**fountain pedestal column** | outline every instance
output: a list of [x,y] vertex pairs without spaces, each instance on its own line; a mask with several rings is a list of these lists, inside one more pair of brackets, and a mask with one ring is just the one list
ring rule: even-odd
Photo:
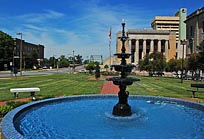
[[124,91],[126,90],[126,86],[121,86],[121,85],[119,86],[120,90],[118,94],[119,101],[114,107],[112,113],[113,115],[122,116],[130,116],[132,114],[131,110],[131,106],[129,105],[127,100],[128,98],[129,93],[128,91]]

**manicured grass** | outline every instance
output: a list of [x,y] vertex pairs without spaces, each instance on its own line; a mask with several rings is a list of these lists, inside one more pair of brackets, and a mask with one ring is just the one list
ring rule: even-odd
[[[180,81],[182,80],[176,78],[158,77],[137,77],[141,79],[141,81],[140,82],[136,82],[131,86],[127,89],[130,93],[131,94],[145,95],[160,96],[168,97],[181,98],[191,98],[192,96],[192,92],[187,91],[187,89],[190,89],[190,84],[193,83],[203,83],[199,81],[184,80],[182,84]],[[203,99],[204,97],[204,93],[200,93],[198,92],[195,94],[199,96],[199,99]]]
[[[50,96],[62,96],[82,94],[89,94],[100,93],[101,87],[102,86],[104,81],[96,80],[97,81],[89,80],[87,79],[94,77],[93,75],[77,74],[54,74],[52,75],[48,75],[28,76],[24,76],[15,78],[15,77],[10,78],[6,79],[5,78],[1,79],[0,77],[0,101],[10,100],[14,99],[13,96],[14,95],[10,92],[10,88],[23,87],[38,87],[41,89],[40,93],[36,93],[36,95],[45,97]],[[20,93],[18,98],[29,97],[30,94],[28,93]]]
[[[41,89],[40,93],[36,93],[36,95],[44,97],[52,96],[50,97],[61,96],[75,95],[88,94],[93,94],[100,93],[102,86],[104,82],[103,80],[87,80],[90,78],[94,78],[94,75],[82,74],[54,74],[52,75],[44,75],[32,76],[12,77],[7,79],[3,78],[0,78],[0,101],[10,100],[14,99],[12,94],[9,90],[10,88],[21,87],[38,87]],[[171,78],[157,77],[148,77],[138,76],[136,77],[142,80],[139,82],[135,82],[132,86],[128,86],[127,89],[131,94],[146,95],[163,96],[167,97],[184,98],[191,98],[192,92],[185,91],[190,88],[190,84],[196,81],[186,81],[186,80],[182,83],[180,83],[180,79]],[[29,97],[30,93],[20,93],[18,98]],[[199,99],[204,99],[204,93],[196,93],[199,97]],[[198,83],[203,83],[201,82],[195,82]]]

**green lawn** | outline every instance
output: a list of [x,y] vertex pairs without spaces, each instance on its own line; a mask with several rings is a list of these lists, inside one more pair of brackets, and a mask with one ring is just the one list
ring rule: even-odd
[[[94,76],[82,74],[55,74],[51,75],[47,75],[29,76],[25,76],[14,78],[16,77],[12,77],[8,79],[2,78],[0,78],[0,101],[9,100],[14,99],[12,93],[10,93],[10,88],[23,87],[39,87],[41,90],[39,94],[37,91],[36,95],[45,96],[43,97],[50,96],[52,97],[57,96],[71,95],[82,94],[89,94],[100,93],[101,87],[103,85],[104,81],[96,80],[98,81],[92,81],[88,80],[89,78],[94,77]],[[31,97],[29,96],[30,94],[28,93],[20,93],[18,98],[27,97]]]
[[[141,79],[141,81],[139,82],[135,82],[133,85],[128,88],[128,92],[129,90],[131,94],[147,95],[160,96],[170,97],[183,98],[190,98],[192,97],[192,93],[185,90],[190,89],[190,84],[195,82],[195,81],[186,80],[182,83],[180,83],[180,79],[173,78],[159,77],[137,77]],[[204,96],[204,94],[196,93],[200,96],[199,97],[203,98]],[[197,83],[203,83],[201,82],[196,82]]]
[[[80,74],[55,74],[51,75],[47,75],[29,76],[25,76],[14,78],[16,77],[10,77],[6,79],[4,78],[0,78],[0,101],[10,100],[14,99],[12,94],[9,90],[10,88],[21,87],[38,87],[41,89],[40,93],[36,93],[36,95],[45,97],[50,96],[52,97],[57,96],[63,96],[85,94],[93,94],[100,93],[102,86],[104,82],[103,80],[90,81],[89,78],[94,78],[94,75]],[[180,79],[169,78],[159,77],[147,77],[137,76],[142,80],[139,82],[135,82],[132,86],[128,86],[127,89],[131,94],[148,95],[161,96],[181,98],[191,98],[192,94],[193,93],[185,91],[190,87],[190,83],[195,83],[195,81],[184,81],[184,83],[180,83]],[[19,98],[30,97],[28,93],[20,93]],[[200,99],[204,98],[204,93],[197,93]],[[197,83],[202,83],[201,81]]]

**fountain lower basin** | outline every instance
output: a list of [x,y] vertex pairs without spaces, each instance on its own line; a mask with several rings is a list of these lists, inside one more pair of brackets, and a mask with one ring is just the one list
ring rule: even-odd
[[35,102],[21,106],[8,113],[3,119],[2,124],[2,130],[3,138],[16,138],[20,139],[27,138],[69,138],[90,138],[88,139],[97,138],[122,138],[126,139],[137,138],[176,138],[180,139],[185,138],[185,139],[202,138],[204,137],[204,105],[176,99],[157,97],[133,96],[129,96],[129,104],[131,105],[133,113],[131,117],[124,117],[111,116],[112,107],[117,100],[117,96],[113,95],[91,95],[87,96],[75,96],[44,100],[43,101]]

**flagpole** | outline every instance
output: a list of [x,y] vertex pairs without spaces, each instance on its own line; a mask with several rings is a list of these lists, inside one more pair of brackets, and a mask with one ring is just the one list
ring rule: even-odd
[[109,65],[110,70],[111,68],[111,38],[112,32],[111,31],[111,27],[110,27],[109,40],[109,49],[110,59],[109,63],[110,61]]

